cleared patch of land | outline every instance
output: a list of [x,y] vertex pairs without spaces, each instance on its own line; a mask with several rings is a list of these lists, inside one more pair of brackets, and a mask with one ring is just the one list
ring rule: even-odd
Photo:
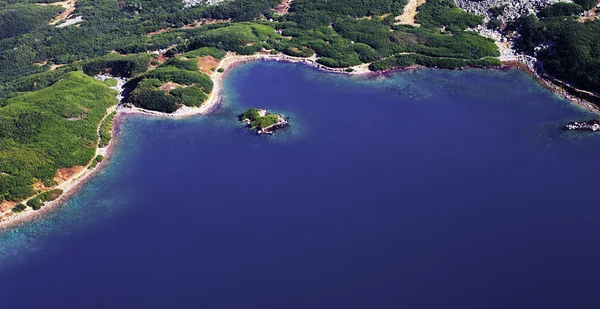
[[290,8],[293,1],[294,0],[284,0],[276,7],[275,11],[280,15],[284,15],[287,14]]
[[209,56],[198,57],[198,61],[197,63],[199,68],[201,72],[208,75],[212,75],[214,71],[215,71],[219,64],[219,61],[215,58],[214,57],[209,55]]
[[61,184],[65,182],[85,169],[85,167],[83,166],[73,166],[75,167],[58,169],[56,172],[54,179],[58,184]]
[[160,87],[159,85],[158,89],[167,92],[165,93],[170,93],[170,91],[184,86],[182,85],[177,83],[171,82],[165,82],[167,83],[163,83]]
[[67,1],[60,2],[46,3],[37,3],[37,5],[48,5],[61,6],[66,9],[56,17],[50,22],[50,25],[54,25],[63,20],[65,20],[74,12],[76,8],[77,0],[69,0]]
[[427,1],[425,0],[410,0],[409,2],[404,8],[403,14],[395,18],[396,22],[396,24],[403,24],[410,25],[418,27],[421,25],[417,23],[415,21],[415,16],[417,15],[418,11],[418,7],[422,5]]
[[591,21],[599,19],[600,17],[599,11],[597,11],[596,7],[595,7],[585,12],[584,16],[581,16],[579,19],[580,22],[584,23],[588,21]]

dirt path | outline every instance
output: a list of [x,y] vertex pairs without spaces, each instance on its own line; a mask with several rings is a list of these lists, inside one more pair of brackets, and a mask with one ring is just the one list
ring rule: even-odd
[[415,22],[415,16],[416,16],[418,12],[417,8],[426,2],[426,0],[409,0],[409,2],[404,8],[403,14],[395,18],[396,22],[395,24],[404,24],[419,27],[420,25]]
[[38,5],[56,5],[61,6],[66,9],[56,17],[50,22],[50,25],[54,25],[59,22],[66,19],[75,11],[76,7],[77,0],[66,0],[68,1],[49,3],[35,3]]

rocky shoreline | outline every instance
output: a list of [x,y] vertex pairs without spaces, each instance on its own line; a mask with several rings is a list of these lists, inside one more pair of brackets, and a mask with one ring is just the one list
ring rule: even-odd
[[589,121],[581,122],[571,122],[564,126],[564,130],[567,131],[587,131],[596,132],[600,131],[600,119],[594,119]]
[[278,119],[279,119],[278,123],[272,125],[262,129],[257,132],[259,134],[265,134],[270,135],[274,133],[276,131],[280,129],[289,125],[289,123],[282,115],[278,115]]

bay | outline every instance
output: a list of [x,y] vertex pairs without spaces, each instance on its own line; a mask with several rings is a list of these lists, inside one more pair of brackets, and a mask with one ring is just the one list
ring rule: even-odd
[[[115,153],[101,172],[68,201],[40,219],[0,233],[0,298],[4,307],[12,308],[347,308],[598,308],[600,257],[596,175],[600,172],[596,158],[600,150],[599,135],[566,133],[559,130],[566,121],[587,119],[593,116],[550,93],[521,71],[468,70],[464,71],[419,70],[374,77],[353,77],[328,74],[304,66],[270,62],[244,64],[227,73],[223,105],[209,116],[178,120],[131,116],[121,120]],[[269,137],[254,135],[237,122],[236,115],[254,106],[290,116],[291,125]]]

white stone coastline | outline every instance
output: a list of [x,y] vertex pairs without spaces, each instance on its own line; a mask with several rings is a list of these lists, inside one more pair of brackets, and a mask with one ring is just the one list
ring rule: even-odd
[[531,14],[535,14],[545,7],[560,2],[572,2],[572,0],[484,0],[480,1],[464,0],[455,0],[457,5],[464,10],[468,12],[484,16],[488,21],[491,17],[489,10],[491,8],[506,6],[503,11],[502,18],[506,20],[514,20],[521,16],[525,16]]

